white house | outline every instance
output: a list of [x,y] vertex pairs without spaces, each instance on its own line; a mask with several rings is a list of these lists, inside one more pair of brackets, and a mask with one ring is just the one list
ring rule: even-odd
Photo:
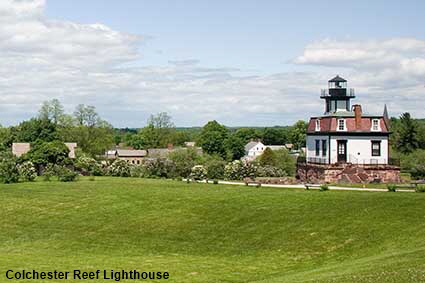
[[258,141],[252,141],[245,145],[245,156],[250,159],[254,159],[258,156],[262,154],[266,147],[262,142]]
[[261,142],[259,141],[252,141],[245,145],[245,154],[244,159],[248,160],[252,160],[263,154],[263,153],[266,148],[271,148],[269,149],[274,150],[289,149],[284,145],[265,145]]
[[389,148],[388,143],[389,138],[388,119],[386,108],[383,115],[366,115],[362,113],[362,109],[360,105],[354,105],[350,108],[350,100],[355,97],[353,88],[348,91],[346,80],[338,76],[328,81],[328,90],[322,90],[321,98],[325,100],[325,111],[324,116],[312,117],[308,125],[306,145],[306,158],[308,163],[330,164],[341,163],[364,164],[388,164],[388,152]]

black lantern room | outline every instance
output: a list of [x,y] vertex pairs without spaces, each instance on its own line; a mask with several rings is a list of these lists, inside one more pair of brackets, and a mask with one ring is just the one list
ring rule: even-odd
[[354,93],[354,89],[347,89],[347,80],[346,80],[338,75],[337,76],[328,81],[328,89],[322,90],[321,97],[323,100],[324,98],[326,102],[325,109],[325,113],[334,113],[340,111],[350,111],[350,99],[355,97]]

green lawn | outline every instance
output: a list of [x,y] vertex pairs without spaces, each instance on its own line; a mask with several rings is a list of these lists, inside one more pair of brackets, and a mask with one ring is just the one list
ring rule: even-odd
[[[116,270],[169,271],[170,279],[149,282],[361,282],[425,282],[425,194],[415,193],[312,191],[186,183],[177,181],[103,177],[92,181],[85,179],[73,183],[41,182],[0,185],[0,282],[66,282],[47,280],[5,280],[5,271],[9,269],[17,270],[60,271],[110,269]],[[88,282],[115,282],[111,280],[92,280]]]

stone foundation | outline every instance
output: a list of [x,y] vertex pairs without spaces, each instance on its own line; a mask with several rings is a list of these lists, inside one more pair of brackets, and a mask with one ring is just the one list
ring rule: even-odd
[[359,184],[382,183],[401,183],[400,172],[400,168],[395,166],[385,165],[367,165],[343,164],[322,165],[316,164],[301,163],[297,165],[297,178],[306,183],[325,183],[348,184]]

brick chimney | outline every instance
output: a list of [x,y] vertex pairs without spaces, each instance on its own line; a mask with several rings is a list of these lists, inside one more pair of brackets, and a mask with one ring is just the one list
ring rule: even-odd
[[167,146],[167,149],[171,151],[171,149],[172,151],[174,147],[173,144],[169,143]]
[[357,130],[360,130],[361,128],[362,114],[362,110],[361,105],[355,104],[357,105],[353,105],[354,112],[355,116],[355,125]]

